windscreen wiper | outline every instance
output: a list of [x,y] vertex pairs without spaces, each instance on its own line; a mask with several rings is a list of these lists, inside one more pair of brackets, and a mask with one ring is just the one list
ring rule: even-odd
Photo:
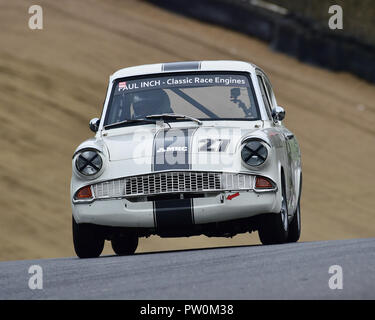
[[156,122],[155,120],[145,119],[129,119],[127,120],[126,120],[118,122],[104,126],[104,129],[109,129],[121,127],[128,125],[128,124],[139,123],[143,122],[144,123],[151,123],[155,124]]
[[166,120],[170,119],[181,120],[188,120],[193,121],[199,124],[200,126],[202,123],[203,122],[198,119],[185,115],[170,113],[162,113],[164,114],[160,114],[150,115],[146,116],[147,119],[159,119]]

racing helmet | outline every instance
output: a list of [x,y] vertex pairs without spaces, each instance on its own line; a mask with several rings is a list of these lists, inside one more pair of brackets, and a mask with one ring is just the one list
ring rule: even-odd
[[133,94],[133,118],[136,119],[144,118],[148,115],[154,114],[169,113],[173,112],[170,106],[170,100],[167,93],[162,89],[152,89],[154,90],[141,91]]

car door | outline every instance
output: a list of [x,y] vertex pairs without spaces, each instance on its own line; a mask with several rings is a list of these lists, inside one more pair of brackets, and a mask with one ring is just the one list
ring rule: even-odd
[[[285,141],[288,158],[289,172],[288,179],[289,177],[289,187],[290,185],[289,196],[290,207],[294,211],[297,205],[299,193],[299,184],[301,168],[300,159],[300,151],[298,142],[294,134],[286,127],[280,122],[280,129],[285,137]],[[275,108],[277,103],[273,92],[272,87],[268,78],[264,76],[263,80],[267,91],[273,101]],[[291,215],[294,212],[290,212]]]
[[[283,166],[285,177],[286,191],[288,206],[291,209],[289,213],[292,214],[292,212],[295,207],[296,196],[295,191],[295,183],[293,163],[293,157],[291,145],[293,142],[294,137],[293,133],[288,130],[280,121],[276,121],[278,122],[274,122],[274,127],[280,134],[283,146],[283,153],[282,157],[283,161]],[[258,73],[258,81],[261,88],[262,94],[266,109],[268,109],[267,113],[272,113],[272,109],[276,108],[277,104],[276,99],[271,86],[270,82],[264,73]],[[273,122],[272,115],[271,114],[270,118]]]

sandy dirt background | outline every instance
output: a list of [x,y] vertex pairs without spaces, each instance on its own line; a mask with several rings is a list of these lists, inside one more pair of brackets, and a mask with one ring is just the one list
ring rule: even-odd
[[[44,30],[33,31],[28,28],[28,9],[32,2],[21,0],[10,1],[0,0],[0,219],[0,260],[60,257],[74,255],[71,237],[71,214],[69,192],[72,153],[78,144],[92,135],[88,128],[88,120],[100,114],[109,75],[119,68],[140,64],[186,60],[229,59],[252,61],[269,73],[279,103],[287,110],[286,124],[298,137],[302,149],[304,178],[302,205],[303,241],[371,237],[375,237],[375,147],[375,86],[348,74],[339,74],[299,63],[294,59],[271,51],[266,44],[244,35],[182,17],[162,10],[144,2],[131,0],[39,1],[44,11]],[[236,236],[232,239],[198,237],[175,239],[161,239],[155,236],[140,241],[138,252],[219,246],[259,244],[257,233]],[[108,243],[104,253],[112,253]]]

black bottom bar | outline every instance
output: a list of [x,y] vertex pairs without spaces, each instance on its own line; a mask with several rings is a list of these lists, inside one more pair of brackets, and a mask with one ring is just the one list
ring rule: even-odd
[[193,225],[193,220],[192,199],[173,199],[171,200],[162,200],[154,202],[154,208],[155,220],[157,229],[162,230],[167,228],[176,227],[184,227]]

